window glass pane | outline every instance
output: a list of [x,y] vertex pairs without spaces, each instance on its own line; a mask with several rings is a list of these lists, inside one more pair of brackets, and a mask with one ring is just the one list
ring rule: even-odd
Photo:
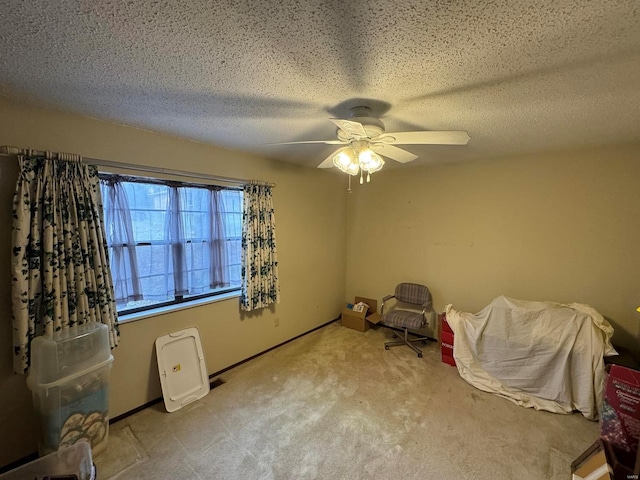
[[208,234],[210,217],[207,212],[196,212],[192,211],[183,213],[184,231],[185,238],[191,240],[205,240]]
[[226,212],[226,219],[225,224],[226,232],[228,237],[240,237],[242,232],[242,216],[240,213]]

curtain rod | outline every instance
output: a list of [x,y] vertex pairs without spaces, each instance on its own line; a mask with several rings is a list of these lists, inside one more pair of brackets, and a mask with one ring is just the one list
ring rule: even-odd
[[[88,163],[101,166],[111,167],[150,173],[155,173],[179,176],[189,178],[204,179],[242,185],[250,184],[251,180],[246,180],[200,173],[171,169],[150,166],[146,166],[92,158],[86,157],[81,157]],[[15,156],[23,154],[23,150],[13,146],[0,146],[0,155],[5,156]],[[44,156],[47,152],[36,150],[31,150],[34,155],[40,156]],[[275,187],[277,184],[265,182],[267,186]]]

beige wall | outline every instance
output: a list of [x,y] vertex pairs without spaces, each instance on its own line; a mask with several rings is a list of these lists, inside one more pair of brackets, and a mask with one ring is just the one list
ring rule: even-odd
[[640,314],[635,311],[640,302],[640,144],[516,158],[484,162],[389,170],[374,175],[371,183],[356,187],[348,199],[347,296],[359,295],[377,298],[392,293],[395,285],[402,281],[420,282],[430,286],[438,312],[449,302],[458,310],[477,312],[499,294],[529,300],[587,303],[593,306],[611,321],[616,330],[614,340],[638,353]]
[[[115,358],[111,378],[111,416],[116,416],[162,396],[153,348],[155,339],[164,334],[192,326],[199,327],[209,372],[215,372],[336,318],[343,304],[345,287],[346,207],[344,184],[341,177],[330,172],[298,167],[253,156],[72,115],[14,105],[0,99],[0,144],[46,150],[76,152],[88,157],[248,179],[258,179],[275,183],[274,204],[276,213],[279,268],[282,302],[273,308],[249,315],[241,314],[236,298],[121,325],[122,344],[114,351]],[[35,433],[31,398],[23,377],[11,374],[11,327],[9,282],[11,202],[16,173],[15,159],[0,157],[0,219],[6,227],[0,234],[0,269],[6,273],[0,276],[0,357],[0,467],[35,451]]]

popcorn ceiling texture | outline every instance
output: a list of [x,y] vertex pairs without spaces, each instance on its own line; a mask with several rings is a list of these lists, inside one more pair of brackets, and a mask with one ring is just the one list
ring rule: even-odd
[[410,146],[405,148],[419,155],[416,165],[439,161],[468,160],[492,156],[640,140],[640,14],[637,0],[606,0],[595,2],[556,0],[483,1],[365,0],[251,0],[227,2],[198,0],[118,1],[26,0],[0,0],[3,31],[0,42],[0,93],[10,98],[315,167],[334,147],[323,145],[266,147],[264,143],[335,138],[335,127],[326,119],[347,116],[351,99],[375,99],[388,131],[464,129],[473,137],[466,147]]

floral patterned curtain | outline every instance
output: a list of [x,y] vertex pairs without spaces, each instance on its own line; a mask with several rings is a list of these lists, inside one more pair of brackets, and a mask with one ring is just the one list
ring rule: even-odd
[[26,373],[30,364],[30,343],[34,337],[55,332],[90,322],[101,322],[109,325],[111,347],[117,346],[119,339],[117,317],[102,218],[102,208],[97,168],[83,164],[79,156],[64,154],[37,156],[29,151],[18,157],[20,169],[13,203],[12,268],[12,294],[14,369],[15,373]]
[[257,182],[252,182],[244,187],[244,201],[242,229],[242,283],[241,304],[242,310],[249,311],[265,307],[273,303],[280,303],[280,291],[278,275],[278,266],[276,250],[275,219],[272,198],[272,186]]

